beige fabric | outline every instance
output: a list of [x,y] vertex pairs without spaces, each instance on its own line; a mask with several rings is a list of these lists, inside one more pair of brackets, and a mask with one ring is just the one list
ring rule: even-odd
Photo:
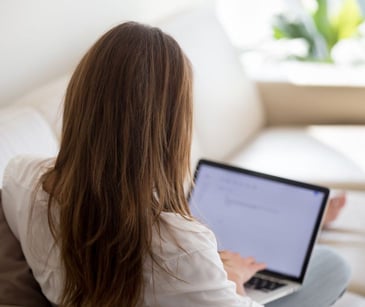
[[1,201],[1,189],[0,191],[0,240],[1,244],[0,253],[0,306],[17,306],[36,307],[51,306],[44,297],[25,260],[19,243],[10,230],[3,213]]
[[364,102],[365,92],[365,87],[316,86],[296,85],[289,83],[259,81],[257,84],[266,112],[268,125],[302,125],[325,124],[365,124],[365,106]]

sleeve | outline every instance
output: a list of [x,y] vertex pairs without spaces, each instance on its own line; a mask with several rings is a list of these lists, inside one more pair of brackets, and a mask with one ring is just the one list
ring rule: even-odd
[[[48,226],[47,211],[47,206],[42,205],[47,203],[48,196],[43,199],[42,193],[38,193],[34,196],[34,190],[43,171],[43,167],[47,165],[46,160],[38,158],[25,156],[20,156],[10,160],[5,170],[3,179],[2,198],[5,217],[11,230],[19,241],[26,260],[34,276],[48,300],[52,302],[58,302],[59,295],[62,288],[62,283],[59,262],[59,254],[58,249],[54,248],[54,241]],[[28,218],[32,211],[31,220]]]
[[19,227],[18,218],[18,214],[21,208],[20,207],[24,202],[24,194],[23,189],[18,186],[16,176],[19,172],[21,161],[20,157],[17,157],[10,160],[6,167],[4,171],[2,190],[2,200],[5,217],[10,228],[13,233],[18,240],[20,240],[19,232],[18,225]]
[[[210,231],[199,235],[194,245],[205,248],[191,252],[183,253],[178,257],[165,262],[166,268],[169,274],[165,273],[155,274],[154,278],[158,293],[159,301],[157,305],[164,306],[173,306],[175,302],[179,302],[179,306],[200,306],[219,307],[223,306],[228,307],[263,307],[247,296],[241,296],[236,293],[236,285],[228,279],[221,260],[217,251],[215,236]],[[186,236],[192,235],[186,232]]]
[[21,234],[27,232],[28,216],[31,206],[32,201],[34,201],[34,192],[42,172],[42,167],[47,160],[41,158],[29,156],[17,156],[9,161],[4,171],[2,191],[2,200],[5,217],[11,230],[17,239],[21,240]]

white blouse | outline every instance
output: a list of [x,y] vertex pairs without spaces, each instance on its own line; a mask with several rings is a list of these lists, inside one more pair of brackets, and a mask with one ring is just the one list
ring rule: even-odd
[[[161,218],[167,223],[162,223],[162,241],[156,232],[153,236],[152,248],[157,260],[174,275],[172,276],[154,264],[152,273],[152,261],[148,258],[145,263],[144,268],[145,291],[143,299],[143,306],[179,306],[184,307],[201,306],[218,307],[227,306],[263,307],[246,296],[237,295],[235,284],[227,279],[227,275],[219,256],[215,236],[208,228],[195,221],[189,221],[177,214],[169,213],[162,213]],[[9,162],[4,174],[2,197],[5,216],[12,231],[20,242],[26,259],[45,296],[53,303],[57,304],[62,291],[63,279],[58,249],[50,232],[47,217],[47,206],[48,194],[40,188],[36,194],[33,193],[41,176],[47,168],[54,164],[54,159],[47,160],[24,156],[15,158]],[[31,219],[29,219],[31,204],[33,204]],[[168,227],[169,231],[164,231],[164,227]]]

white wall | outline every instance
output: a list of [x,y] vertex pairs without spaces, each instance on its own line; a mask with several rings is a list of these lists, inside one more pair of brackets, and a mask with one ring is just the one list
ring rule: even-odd
[[101,34],[114,25],[126,20],[133,20],[150,23],[154,22],[178,11],[199,4],[205,0],[63,0],[53,1],[49,0],[0,0],[0,105],[10,104],[10,103],[30,90],[52,79],[72,70],[84,53]]

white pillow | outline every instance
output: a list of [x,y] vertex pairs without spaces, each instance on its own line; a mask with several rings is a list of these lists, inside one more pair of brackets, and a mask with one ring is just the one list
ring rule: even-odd
[[10,107],[0,109],[0,189],[2,185],[3,172],[9,160],[13,157],[22,154],[30,154],[45,157],[51,157],[57,154],[59,146],[55,136],[47,122],[43,118],[34,108],[27,106],[23,106],[21,107]]
[[13,105],[18,106],[31,106],[35,108],[44,118],[48,123],[50,127],[55,134],[58,140],[60,140],[62,123],[63,103],[66,90],[68,84],[71,76],[71,74],[66,74],[56,79],[52,80],[46,84],[28,93],[24,96],[17,100]]

